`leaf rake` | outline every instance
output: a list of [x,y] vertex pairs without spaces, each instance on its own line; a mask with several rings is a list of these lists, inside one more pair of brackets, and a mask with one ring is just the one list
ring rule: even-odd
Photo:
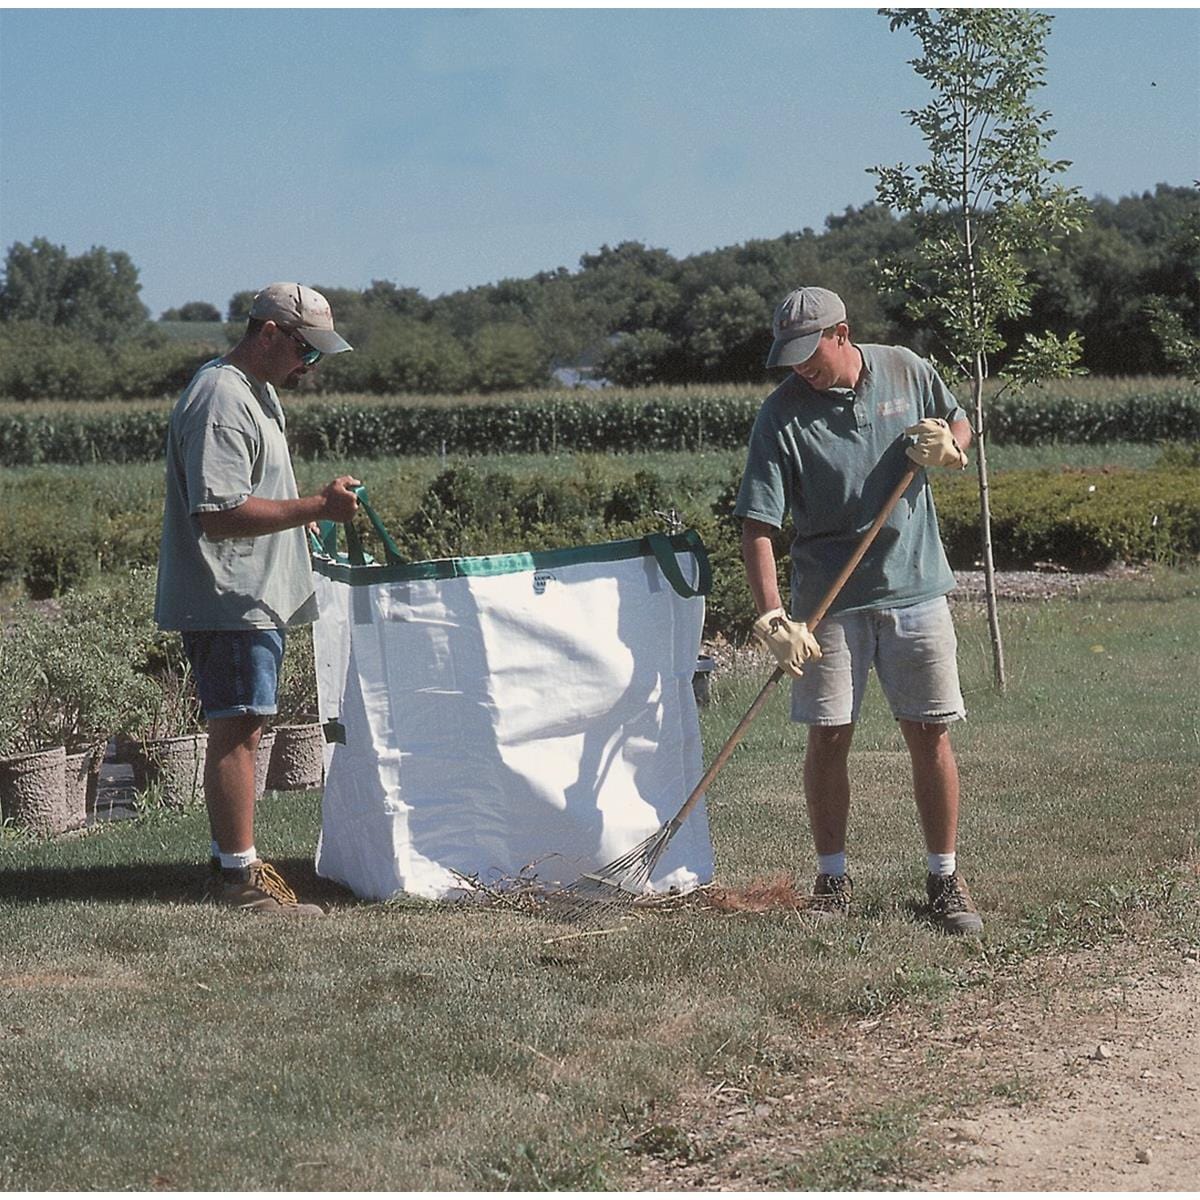
[[[776,667],[705,773],[675,815],[650,836],[612,862],[580,876],[577,880],[546,897],[545,915],[567,922],[601,926],[615,923],[642,897],[654,870],[676,832],[706,792],[764,706],[786,671]],[[861,560],[920,468],[911,462],[852,555],[806,623],[814,631]]]

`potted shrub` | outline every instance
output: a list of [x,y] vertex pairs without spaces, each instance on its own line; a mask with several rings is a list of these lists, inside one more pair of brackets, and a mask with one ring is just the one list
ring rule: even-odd
[[65,797],[65,747],[59,739],[59,724],[51,700],[47,678],[40,667],[31,637],[41,616],[32,609],[23,610],[16,624],[0,633],[0,678],[5,682],[0,691],[0,812],[4,819],[39,835],[54,835],[81,824],[67,808]]
[[[37,627],[40,635],[32,639],[57,710],[61,736],[67,751],[66,780],[68,801],[85,815],[94,810],[96,789],[105,749],[111,736],[126,725],[131,714],[152,710],[156,694],[151,682],[136,669],[146,657],[157,633],[150,622],[145,578],[124,578],[62,596],[57,614]],[[132,603],[131,587],[143,593]]]
[[184,664],[180,667],[168,667],[152,675],[142,677],[147,686],[140,696],[138,704],[127,711],[122,730],[133,742],[130,758],[133,768],[135,789],[145,796],[154,798],[165,807],[184,808],[203,800],[203,779],[207,734],[202,732],[201,711],[189,668]]
[[42,660],[57,723],[56,740],[60,737],[65,747],[65,805],[70,810],[72,826],[84,824],[94,808],[100,768],[109,735],[117,726],[125,691],[120,678],[122,664],[112,660],[97,647],[83,640],[70,637],[71,630],[63,630],[64,637]]
[[265,785],[273,790],[305,790],[321,787],[324,768],[324,741],[322,728],[319,722],[315,664],[311,626],[304,626],[288,631],[280,678],[278,712],[272,723],[274,741]]
[[156,572],[153,568],[135,568],[109,580],[95,590],[68,598],[75,607],[67,614],[90,626],[98,643],[122,662],[119,673],[121,697],[110,732],[116,736],[118,761],[128,762],[133,768],[135,790],[143,797],[180,809],[202,799],[203,761],[207,741],[190,671],[177,634],[159,631],[152,619]]

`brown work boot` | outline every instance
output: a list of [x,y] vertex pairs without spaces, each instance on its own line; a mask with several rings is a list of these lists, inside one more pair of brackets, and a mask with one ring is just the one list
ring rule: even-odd
[[848,915],[853,892],[852,880],[849,875],[837,875],[819,874],[816,878],[812,894],[803,913],[821,920],[830,920],[843,919]]
[[300,902],[275,868],[268,863],[258,860],[243,869],[220,869],[219,878],[212,879],[208,894],[212,902],[261,915],[298,916],[323,916],[325,911],[318,906]]
[[932,922],[946,933],[958,935],[980,935],[984,925],[961,875],[955,873],[946,876],[927,875],[926,888],[929,905],[929,914]]

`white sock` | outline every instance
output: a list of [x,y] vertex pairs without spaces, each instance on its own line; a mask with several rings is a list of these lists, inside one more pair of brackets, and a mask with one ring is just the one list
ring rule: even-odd
[[244,869],[257,860],[258,856],[255,848],[252,844],[246,851],[229,854],[219,851],[218,855],[223,869]]
[[847,872],[846,860],[847,862],[846,850],[829,854],[818,854],[818,873],[833,876],[844,876]]
[[220,849],[215,839],[212,839],[210,845],[210,853],[211,857],[220,859]]
[[956,852],[951,852],[946,854],[927,853],[927,869],[930,874],[937,876],[948,876],[954,874],[956,870]]

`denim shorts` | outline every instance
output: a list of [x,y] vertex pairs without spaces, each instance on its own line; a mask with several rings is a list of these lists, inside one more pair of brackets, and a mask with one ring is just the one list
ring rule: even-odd
[[803,678],[793,680],[791,716],[795,722],[819,726],[839,726],[857,723],[871,666],[875,671],[895,719],[943,725],[966,717],[956,664],[956,637],[948,602],[944,596],[902,608],[853,611],[826,617],[815,632],[823,657],[805,664]]
[[248,715],[273,716],[277,711],[278,684],[286,633],[281,629],[248,629],[243,630],[183,631],[182,638],[184,651],[191,665],[204,714],[207,719]]

